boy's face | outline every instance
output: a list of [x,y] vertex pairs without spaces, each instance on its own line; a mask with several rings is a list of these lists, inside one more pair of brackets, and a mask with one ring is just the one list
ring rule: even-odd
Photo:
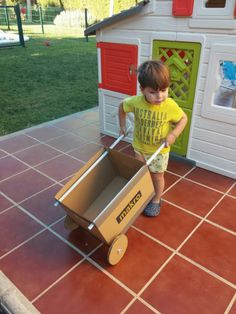
[[168,96],[168,88],[159,90],[155,90],[149,87],[144,87],[146,88],[141,88],[142,93],[145,97],[147,101],[151,104],[155,104],[158,105],[165,100]]

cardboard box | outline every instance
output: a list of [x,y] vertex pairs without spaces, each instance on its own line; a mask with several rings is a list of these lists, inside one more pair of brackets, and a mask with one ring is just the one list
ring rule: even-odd
[[[65,210],[75,223],[89,231],[94,235],[105,243],[110,244],[119,234],[124,234],[137,217],[138,217],[145,207],[154,196],[154,188],[148,166],[144,163],[120,152],[113,150],[106,151],[104,147],[88,161],[83,168],[79,170],[69,182],[56,194],[55,198],[63,205]],[[98,163],[96,161],[100,158],[102,158]],[[100,157],[107,154],[104,158]],[[96,164],[92,170],[91,167]],[[72,187],[72,190],[68,192]]]

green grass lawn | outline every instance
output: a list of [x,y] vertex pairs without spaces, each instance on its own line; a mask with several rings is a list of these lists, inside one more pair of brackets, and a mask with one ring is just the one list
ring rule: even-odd
[[[97,55],[95,38],[91,38],[86,42],[85,38],[59,33],[53,32],[45,35],[26,33],[25,34],[30,36],[30,40],[26,42],[26,48],[18,47],[0,49],[0,108],[1,112],[0,119],[0,135],[4,135],[70,114],[96,106],[98,105],[97,84]],[[44,44],[48,39],[50,46]]]

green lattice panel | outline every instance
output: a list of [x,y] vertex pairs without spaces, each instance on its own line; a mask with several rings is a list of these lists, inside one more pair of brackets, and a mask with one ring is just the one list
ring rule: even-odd
[[194,101],[198,69],[201,47],[200,43],[185,42],[167,41],[162,41],[154,40],[153,45],[153,58],[162,60],[169,67],[171,75],[171,84],[169,90],[169,96],[173,98],[184,110],[188,117],[188,124],[184,131],[172,147],[172,151],[181,155],[186,156],[189,136],[193,105]]
[[190,82],[192,70],[193,62],[194,50],[172,49],[168,48],[160,47],[159,54],[162,61],[168,64],[169,59],[178,60],[181,64],[182,62],[182,68],[179,69],[175,66],[174,62],[168,67],[176,67],[176,71],[179,71],[181,75],[178,75],[178,77],[173,79],[170,88],[169,92],[170,96],[174,98],[179,101],[186,101],[189,95],[190,86]]
[[169,93],[170,97],[174,98],[179,105],[185,108],[192,109],[195,92],[196,83],[198,67],[201,45],[198,43],[190,43],[170,41],[159,41],[155,40],[153,44],[153,58],[161,60],[168,65],[171,73],[171,83]]

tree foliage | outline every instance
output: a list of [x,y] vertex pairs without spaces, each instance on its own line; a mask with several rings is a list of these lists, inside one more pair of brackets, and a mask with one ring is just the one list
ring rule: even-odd
[[[65,10],[82,9],[87,8],[91,16],[92,14],[93,20],[97,21],[109,16],[110,0],[31,0],[32,5],[38,4],[45,8],[48,7],[59,7]],[[114,0],[114,14],[127,9],[134,5],[139,1],[135,0]],[[24,5],[26,5],[27,0],[5,0],[7,5],[14,5],[18,3]]]

